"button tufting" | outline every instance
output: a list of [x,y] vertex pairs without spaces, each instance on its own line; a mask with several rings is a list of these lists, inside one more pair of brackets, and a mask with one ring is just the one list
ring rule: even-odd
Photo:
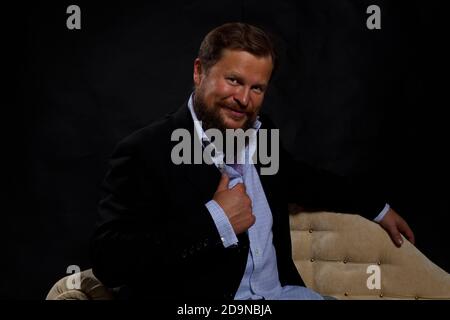
[[310,261],[313,262],[316,260],[313,258],[311,258]]

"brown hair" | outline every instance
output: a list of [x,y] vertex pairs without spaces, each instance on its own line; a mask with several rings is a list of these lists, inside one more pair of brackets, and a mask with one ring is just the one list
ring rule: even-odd
[[272,63],[275,70],[277,60],[274,45],[271,37],[265,32],[259,28],[245,23],[236,23],[226,23],[214,29],[207,34],[200,45],[198,56],[205,72],[206,72],[221,59],[223,50],[225,49],[246,51],[258,57],[265,57],[270,56],[272,59]]

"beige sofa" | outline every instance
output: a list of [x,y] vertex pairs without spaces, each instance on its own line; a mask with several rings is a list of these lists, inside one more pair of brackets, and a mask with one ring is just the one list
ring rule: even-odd
[[[396,248],[385,231],[377,224],[356,215],[323,212],[305,213],[292,213],[290,219],[294,261],[307,286],[324,295],[331,296],[341,299],[450,299],[450,275],[434,264],[406,240],[401,248]],[[67,277],[60,279],[51,289],[45,299],[52,300],[90,300],[113,299],[112,292],[101,284],[94,276],[91,270],[86,270],[79,273],[80,289],[69,289],[72,278]]]

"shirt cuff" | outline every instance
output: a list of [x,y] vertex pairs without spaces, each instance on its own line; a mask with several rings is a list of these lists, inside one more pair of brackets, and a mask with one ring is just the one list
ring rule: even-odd
[[225,248],[227,248],[238,243],[238,240],[229,220],[225,213],[218,203],[214,199],[205,204],[213,219],[220,236],[223,244]]
[[374,220],[375,222],[379,223],[384,217],[389,210],[390,209],[390,205],[386,203],[384,208],[383,209],[379,214]]

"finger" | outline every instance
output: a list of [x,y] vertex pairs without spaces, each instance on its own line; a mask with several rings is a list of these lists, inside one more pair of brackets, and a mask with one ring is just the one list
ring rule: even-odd
[[398,247],[401,247],[403,243],[404,240],[403,239],[400,232],[397,230],[396,230],[391,237],[392,239]]
[[409,226],[406,222],[407,221],[403,221],[400,225],[399,228],[401,232],[409,241],[410,242],[414,245],[415,243],[415,237],[413,232]]
[[246,190],[245,185],[242,183],[238,183],[231,189],[236,189],[238,191],[245,192]]
[[217,188],[217,191],[223,191],[228,190],[229,178],[225,173],[223,173],[220,180],[219,184]]
[[403,245],[403,240],[399,231],[396,224],[388,229],[388,232],[391,238],[391,239],[397,247],[401,247],[402,243]]
[[252,202],[251,198],[247,195],[245,198],[246,203],[249,207],[251,211],[253,208]]
[[250,218],[250,226],[254,225],[254,224],[256,221],[256,217],[253,213]]

